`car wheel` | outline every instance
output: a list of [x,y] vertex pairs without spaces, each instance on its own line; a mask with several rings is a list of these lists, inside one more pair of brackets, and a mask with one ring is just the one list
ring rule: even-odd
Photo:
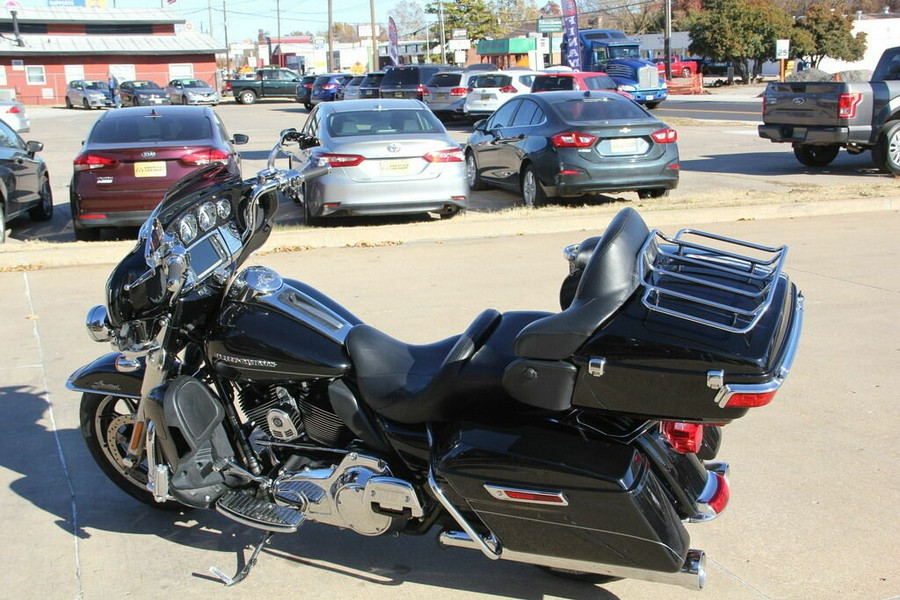
[[67,96],[65,99],[65,105],[67,109],[73,109],[74,107],[72,103],[70,98]]
[[101,231],[100,228],[74,228],[74,237],[76,241],[89,241],[91,242],[99,240]]
[[669,190],[662,188],[656,188],[652,189],[648,189],[638,190],[638,197],[641,199],[649,199],[665,197],[669,195]]
[[[311,208],[309,202],[305,201],[303,202],[305,222],[307,226],[318,226],[321,222],[321,217],[313,216]],[[305,199],[305,193],[304,196]]]
[[85,98],[82,104],[84,109],[91,110],[91,107],[88,100]]
[[0,203],[0,244],[5,243],[6,239],[6,228],[5,213],[5,209],[1,201]]
[[249,90],[245,90],[240,93],[240,103],[249,105],[254,103],[256,99],[256,96],[254,92]]
[[486,189],[487,187],[482,180],[478,171],[478,167],[473,151],[467,152],[465,157],[466,163],[466,174],[468,183],[471,190],[478,191]]
[[188,104],[188,100],[186,96],[183,95],[181,98],[181,103],[182,105],[186,105]]
[[814,167],[824,167],[831,163],[838,155],[840,148],[839,146],[823,146],[801,145],[798,144],[793,147],[794,154],[798,161],[805,166]]
[[681,77],[686,78],[692,77],[691,76],[691,69],[686,67],[681,70]]
[[29,215],[32,220],[36,222],[45,222],[51,220],[53,213],[53,206],[52,193],[48,177],[44,176],[42,180],[39,194],[40,198],[40,202],[29,210]]
[[879,134],[875,145],[872,150],[873,159],[877,168],[882,171],[896,175],[900,175],[900,121],[895,120],[887,122]]
[[304,106],[307,111],[311,111],[313,107],[313,106],[311,103],[307,102],[303,104],[305,105]]
[[538,207],[543,205],[547,202],[547,197],[536,175],[534,168],[529,164],[522,173],[521,187],[523,202],[526,207]]

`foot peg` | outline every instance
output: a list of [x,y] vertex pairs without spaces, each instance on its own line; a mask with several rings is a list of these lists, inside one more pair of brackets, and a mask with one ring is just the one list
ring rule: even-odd
[[305,515],[297,510],[285,507],[236,491],[232,491],[221,497],[216,504],[217,511],[227,517],[242,524],[247,526],[272,532],[289,533],[296,532],[305,519]]

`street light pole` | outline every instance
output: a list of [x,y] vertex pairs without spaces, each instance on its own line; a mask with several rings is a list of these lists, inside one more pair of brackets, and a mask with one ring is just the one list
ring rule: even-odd
[[378,48],[376,33],[375,0],[370,0],[370,8],[371,42],[372,60],[369,71],[375,71],[379,69]]
[[440,59],[439,64],[442,64],[446,62],[445,48],[446,40],[444,25],[443,10],[443,0],[438,0],[438,7],[441,39],[440,40]]

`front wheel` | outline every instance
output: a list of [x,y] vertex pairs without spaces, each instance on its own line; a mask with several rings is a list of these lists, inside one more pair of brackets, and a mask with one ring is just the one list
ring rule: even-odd
[[801,145],[795,145],[793,149],[795,156],[800,163],[806,166],[813,167],[824,167],[831,163],[838,155],[840,148],[839,146],[823,146]]
[[896,175],[900,175],[900,120],[886,122],[881,133],[879,133],[876,143],[872,150],[873,158],[876,166],[879,170]]
[[40,198],[40,202],[29,210],[29,215],[32,220],[36,222],[45,222],[51,220],[53,213],[53,204],[51,188],[48,177],[44,176],[42,180],[39,194]]
[[120,489],[140,502],[158,508],[169,510],[187,510],[185,506],[173,501],[157,503],[146,486],[148,481],[147,464],[146,458],[134,467],[127,467],[123,461],[126,454],[135,420],[134,415],[137,404],[136,400],[107,395],[86,393],[82,397],[80,408],[81,431],[90,453],[106,476]]

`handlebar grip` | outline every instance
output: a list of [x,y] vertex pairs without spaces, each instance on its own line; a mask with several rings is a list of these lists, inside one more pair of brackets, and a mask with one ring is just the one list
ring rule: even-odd
[[333,169],[329,166],[324,166],[320,167],[315,167],[304,171],[303,174],[305,180],[309,180],[313,179],[329,174]]

